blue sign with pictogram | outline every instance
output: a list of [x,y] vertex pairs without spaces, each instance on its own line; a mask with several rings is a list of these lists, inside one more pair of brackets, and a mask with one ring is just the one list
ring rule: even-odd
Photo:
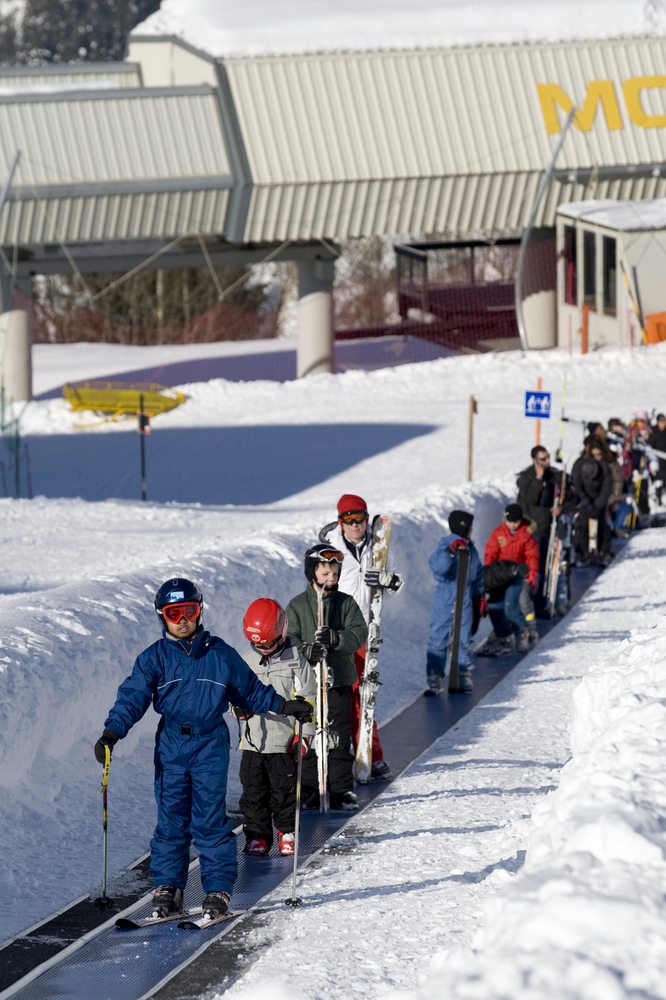
[[527,391],[525,395],[525,416],[546,419],[550,419],[551,397],[551,393],[538,391]]

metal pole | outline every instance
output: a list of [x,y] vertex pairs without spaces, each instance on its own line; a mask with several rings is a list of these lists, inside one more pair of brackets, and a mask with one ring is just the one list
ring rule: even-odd
[[110,765],[111,755],[111,748],[105,744],[105,760],[102,783],[100,791],[103,796],[103,889],[102,896],[95,900],[95,905],[101,909],[111,909],[114,905],[113,900],[109,899],[106,894],[107,882],[107,791]]
[[141,445],[141,478],[142,500],[145,502],[147,498],[146,483],[145,443],[144,405],[144,396],[140,394],[140,405],[139,426]]
[[477,410],[477,404],[474,396],[470,396],[469,407],[469,423],[468,446],[468,481],[472,482],[473,454],[473,417]]
[[298,859],[300,816],[301,806],[302,770],[302,740],[303,722],[299,719],[298,728],[298,737],[297,752],[298,756],[297,773],[294,845],[294,857],[292,883],[292,892],[291,897],[285,900],[286,905],[294,907],[298,906],[302,904],[302,900],[296,896],[296,886]]
[[515,304],[516,318],[522,350],[529,350],[523,321],[522,306],[522,271],[526,248],[543,195],[552,177],[556,161],[570,126],[574,119],[577,110],[572,106],[550,162],[541,180],[530,214],[527,225],[522,235],[515,279]]
[[[7,175],[6,179],[0,192],[0,217],[1,215],[10,190],[14,174],[20,158],[20,150],[16,150]],[[1,284],[0,285],[0,313],[5,311],[2,293]]]
[[[540,446],[540,420],[538,417],[536,420],[536,446]],[[541,377],[538,377],[537,382],[537,391],[540,392],[541,390]]]

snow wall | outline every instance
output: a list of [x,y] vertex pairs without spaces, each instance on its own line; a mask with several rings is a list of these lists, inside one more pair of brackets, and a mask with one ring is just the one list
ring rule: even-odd
[[624,1000],[628,997],[664,997],[666,976],[666,701],[666,619],[652,629],[638,629],[618,645],[613,655],[594,665],[574,691],[574,713],[570,728],[573,755],[559,774],[559,786],[532,810],[533,827],[524,867],[513,882],[485,903],[485,928],[474,942],[474,951],[457,947],[436,957],[429,982],[413,997],[425,1000],[467,996],[476,1000],[589,998],[593,1000]]
[[[127,676],[138,653],[160,636],[152,602],[158,585],[170,575],[183,575],[199,582],[205,596],[205,626],[243,651],[242,616],[251,599],[270,595],[284,604],[304,587],[302,553],[315,541],[319,526],[308,511],[298,528],[269,529],[240,539],[234,549],[201,551],[189,561],[171,561],[168,555],[168,531],[154,565],[126,576],[106,575],[46,590],[4,597],[0,632],[0,941],[100,885],[102,848],[100,770],[91,752],[120,683]],[[433,580],[426,561],[447,529],[446,514],[458,507],[475,511],[474,539],[481,553],[506,504],[514,495],[511,479],[448,490],[428,490],[401,507],[387,508],[394,521],[392,548],[406,584],[399,595],[387,602],[381,664],[383,683],[378,703],[378,719],[386,718],[423,688]],[[146,851],[156,818],[152,787],[154,733],[158,718],[151,709],[114,752],[109,785],[109,872],[119,872]],[[237,773],[230,773],[229,806],[236,807],[239,793]],[[110,501],[109,516],[121,522],[128,505]],[[46,517],[58,517],[50,502],[39,499]],[[80,504],[82,521],[90,505],[82,501],[67,501]],[[235,721],[229,719],[232,744],[236,743]],[[2,500],[3,504],[22,505],[29,501]],[[76,539],[72,538],[72,560],[76,560]]]

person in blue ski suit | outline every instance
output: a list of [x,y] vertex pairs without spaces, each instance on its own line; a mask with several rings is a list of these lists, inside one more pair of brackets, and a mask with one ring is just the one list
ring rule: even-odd
[[312,711],[301,702],[287,702],[269,685],[264,685],[234,648],[202,628],[203,598],[198,587],[187,580],[177,578],[167,581],[157,593],[155,607],[164,629],[162,637],[141,653],[136,660],[131,675],[120,685],[115,703],[106,720],[104,734],[95,746],[95,757],[103,763],[106,745],[112,748],[144,715],[151,703],[161,717],[156,732],[155,761],[155,793],[159,816],[151,844],[151,872],[155,880],[154,911],[158,917],[180,909],[188,872],[190,843],[193,838],[200,855],[201,882],[211,909],[225,914],[237,873],[236,842],[226,810],[226,792],[230,739],[224,716],[230,702],[250,713],[308,714]]
[[469,547],[470,554],[461,624],[459,659],[461,690],[472,692],[471,673],[472,661],[468,646],[472,634],[474,601],[483,599],[484,589],[482,563],[474,544],[470,539],[474,515],[468,512],[455,510],[448,517],[451,534],[440,539],[438,547],[430,557],[429,564],[437,584],[433,597],[429,640],[427,650],[427,671],[428,693],[437,694],[441,688],[445,672],[449,639],[452,626],[457,584],[457,551],[462,547]]

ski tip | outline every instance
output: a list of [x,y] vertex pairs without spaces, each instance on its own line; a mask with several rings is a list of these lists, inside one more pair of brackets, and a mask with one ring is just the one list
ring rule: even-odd
[[184,920],[179,922],[177,926],[179,929],[196,930],[200,930],[201,928],[197,922],[189,920]]
[[118,918],[115,922],[115,926],[120,929],[137,929],[142,925],[135,921],[128,918]]

